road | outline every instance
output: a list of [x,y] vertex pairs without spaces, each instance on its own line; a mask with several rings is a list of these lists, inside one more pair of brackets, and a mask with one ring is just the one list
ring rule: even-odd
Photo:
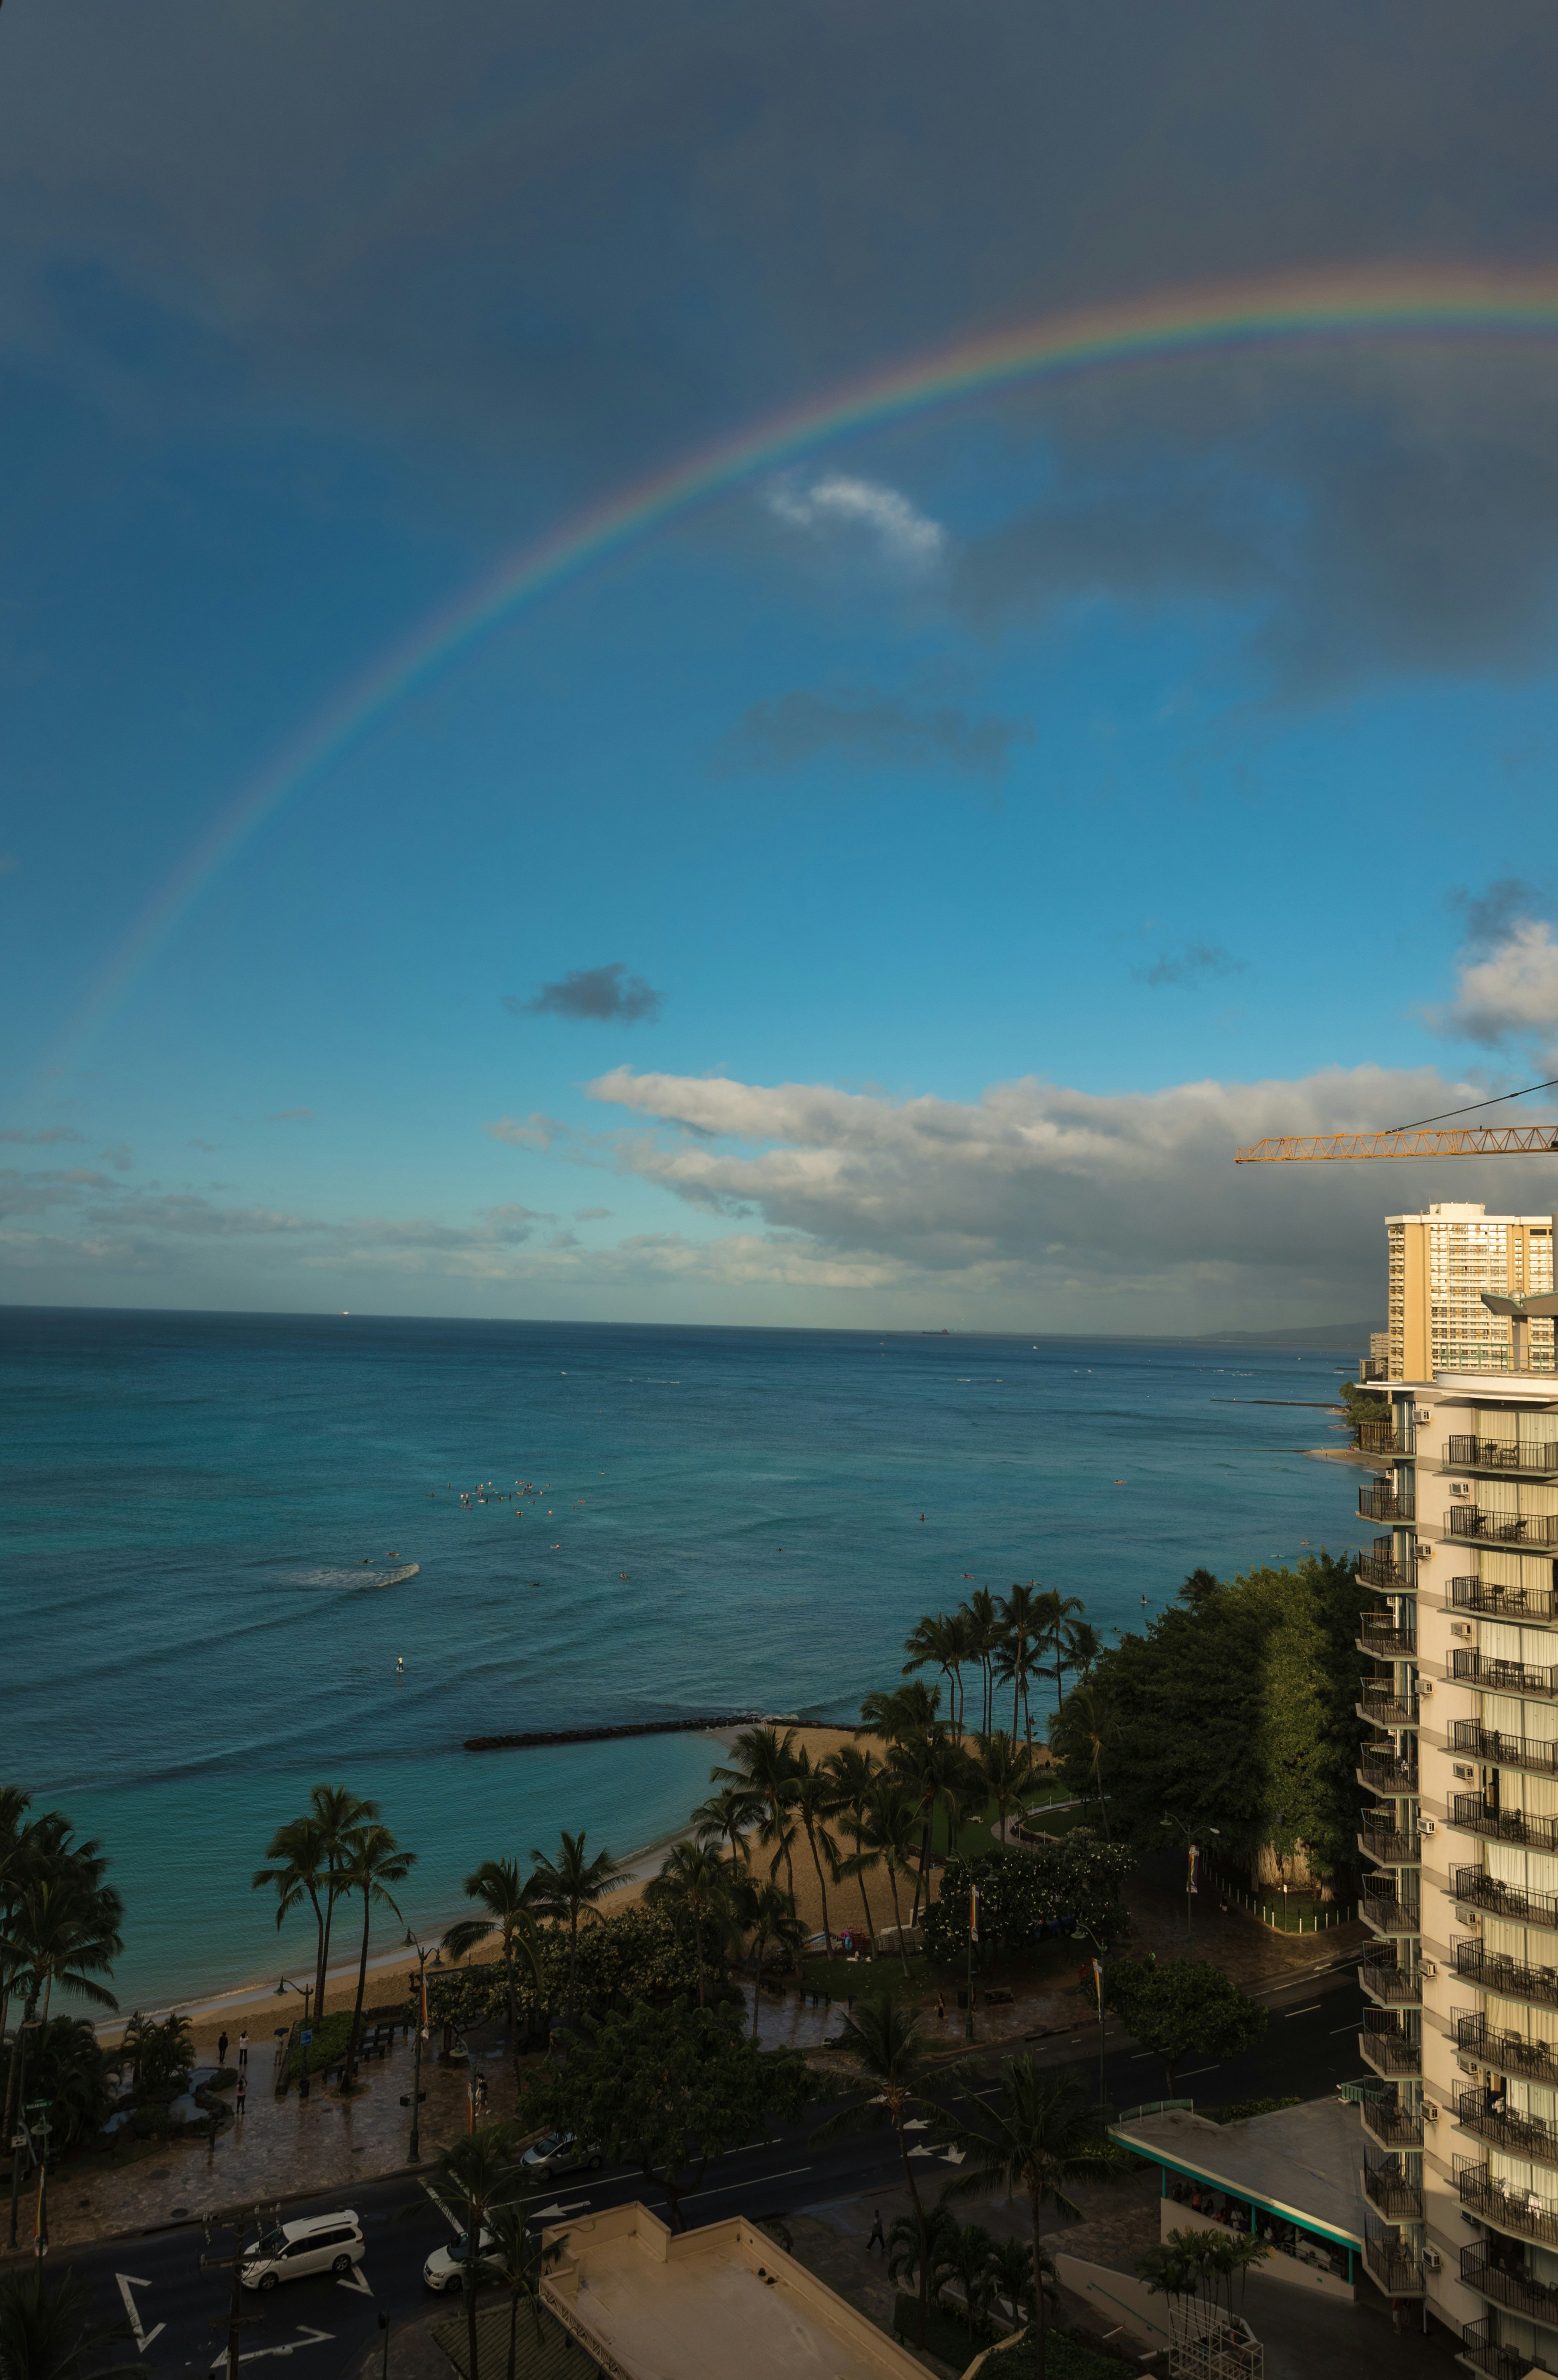
[[[414,2177],[399,2176],[363,2184],[348,2194],[368,2239],[368,2256],[350,2283],[317,2275],[265,2294],[244,2292],[243,2312],[263,2318],[245,2327],[240,2344],[244,2362],[304,2358],[295,2380],[333,2380],[376,2339],[381,2312],[397,2323],[434,2303],[420,2283],[421,2265],[432,2249],[449,2240],[449,2225],[420,2195]],[[231,2241],[219,2233],[207,2248],[199,2225],[183,2224],[152,2234],[71,2252],[67,2262],[91,2289],[94,2318],[106,2323],[130,2317],[140,2328],[131,2348],[152,2375],[202,2373],[225,2356],[230,2275],[200,2266],[201,2252],[227,2253]],[[1181,2068],[1176,2093],[1214,2103],[1252,2096],[1315,2096],[1362,2073],[1356,2043],[1361,2000],[1352,1964],[1332,1967],[1318,1953],[1315,1972],[1266,1997],[1272,2013],[1262,2043],[1241,2058]],[[683,2202],[691,2223],[788,2211],[893,2185],[899,2173],[895,2147],[882,2132],[850,2135],[814,2147],[808,2134],[827,2113],[825,2107],[769,2142],[737,2151],[709,2168],[703,2187]],[[661,2213],[664,2204],[637,2173],[610,2170],[563,2182],[534,2211],[554,2220],[639,2198]],[[1104,2088],[1112,2106],[1126,2107],[1161,2095],[1166,2088],[1162,2067],[1111,2026],[1105,2044]],[[1089,2083],[1097,2071],[1097,2031],[1084,2022],[1076,2035],[1034,2046],[1045,2064],[1077,2066]],[[339,2193],[283,2207],[283,2219],[326,2212],[342,2203]],[[926,2150],[928,2174],[937,2160]]]

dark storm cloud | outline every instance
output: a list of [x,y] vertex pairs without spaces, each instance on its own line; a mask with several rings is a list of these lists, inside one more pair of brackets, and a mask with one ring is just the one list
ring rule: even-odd
[[628,974],[623,962],[615,962],[593,968],[574,971],[556,981],[544,984],[537,994],[527,1002],[506,994],[502,1003],[513,1015],[547,1014],[579,1020],[629,1024],[658,1019],[663,997],[640,976]]
[[955,706],[919,710],[882,696],[839,699],[799,689],[750,707],[719,746],[712,763],[716,774],[789,769],[826,754],[866,768],[940,766],[994,781],[1004,777],[1013,747],[1034,740],[1030,722],[994,717],[979,718]]
[[[13,357],[91,406],[154,442],[198,418],[203,434],[262,440],[280,422],[388,448],[420,496],[501,536],[744,420],[968,332],[1162,288],[1378,259],[1542,261],[1558,245],[1558,160],[1550,131],[1558,22],[1547,0],[1469,10],[1461,0],[1182,0],[1171,9],[1138,0],[991,0],[973,15],[936,0],[796,0],[766,11],[688,0],[569,12],[475,0],[438,25],[408,0],[276,1],[259,18],[188,0],[88,1],[9,19],[0,102],[0,315]],[[1284,436],[1261,443],[1249,423],[1291,411],[1295,374],[1283,358],[1012,399],[1018,434],[1051,437],[1101,494],[996,532],[967,558],[964,600],[989,622],[1100,592],[1142,601],[1186,587],[1264,603],[1263,651],[1279,686],[1322,690],[1375,669],[1528,667],[1551,625],[1558,518],[1558,417],[1544,354],[1459,371],[1436,348],[1401,347],[1365,376],[1346,350],[1309,366],[1305,410]],[[1146,419],[1174,493],[1126,525],[1109,518],[1108,487],[1139,474]],[[1232,439],[1246,491],[1275,492],[1269,510],[1214,483]],[[1227,390],[1248,396],[1248,419],[1229,419]]]

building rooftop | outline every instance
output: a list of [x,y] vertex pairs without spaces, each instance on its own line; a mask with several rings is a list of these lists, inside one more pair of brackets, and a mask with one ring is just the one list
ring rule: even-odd
[[1223,2125],[1175,2108],[1125,2119],[1111,2128],[1114,2137],[1146,2156],[1357,2248],[1364,2239],[1364,2203],[1358,2180],[1360,2143],[1357,2107],[1329,2097]]
[[739,2217],[676,2235],[639,2203],[549,2228],[544,2238],[565,2242],[563,2257],[543,2288],[546,2305],[608,2372],[633,2380],[923,2380],[924,2365],[754,2227]]

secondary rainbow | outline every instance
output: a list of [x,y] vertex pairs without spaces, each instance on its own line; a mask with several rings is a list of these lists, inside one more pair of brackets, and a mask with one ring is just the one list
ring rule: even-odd
[[455,600],[421,621],[322,706],[218,811],[141,914],[94,984],[52,1056],[58,1065],[108,1016],[201,894],[268,818],[443,664],[514,611],[679,515],[827,443],[936,407],[1023,383],[1158,363],[1201,353],[1364,338],[1551,339],[1558,335],[1558,273],[1395,266],[1326,271],[1162,294],[1057,315],[922,355],[741,430],[608,496],[510,555]]

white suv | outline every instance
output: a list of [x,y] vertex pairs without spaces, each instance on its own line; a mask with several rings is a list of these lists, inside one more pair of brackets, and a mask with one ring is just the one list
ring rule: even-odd
[[246,2248],[239,2278],[250,2289],[269,2290],[284,2281],[327,2272],[345,2277],[362,2260],[366,2250],[363,2236],[356,2212],[347,2210],[274,2226],[264,2231]]

